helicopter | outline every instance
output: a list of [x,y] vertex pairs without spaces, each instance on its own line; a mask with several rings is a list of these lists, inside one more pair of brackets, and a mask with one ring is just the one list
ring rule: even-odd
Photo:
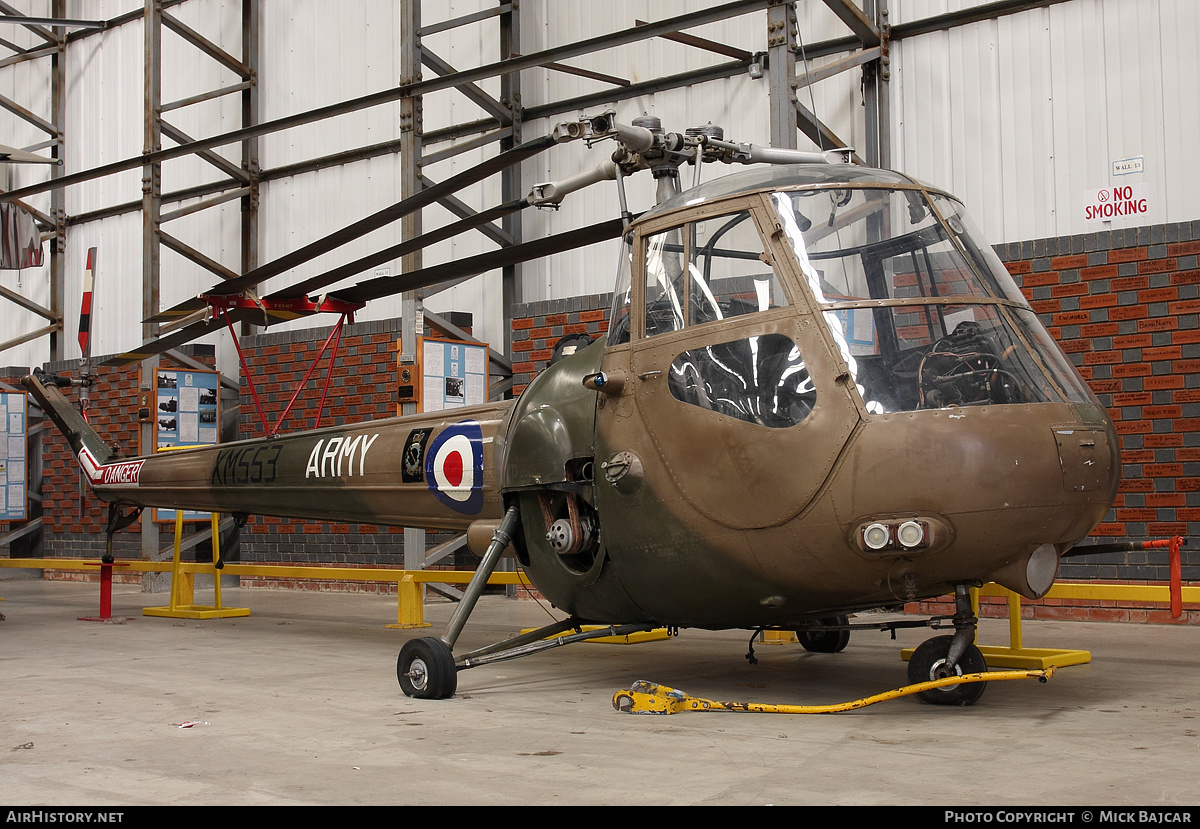
[[[620,238],[620,264],[607,333],[541,371],[517,399],[139,457],[121,459],[79,415],[60,390],[70,379],[34,374],[23,381],[67,438],[95,494],[110,504],[109,532],[132,519],[119,509],[155,506],[464,531],[481,561],[442,636],[411,639],[397,655],[397,682],[411,697],[441,699],[455,695],[459,671],[582,640],[664,627],[795,631],[810,652],[837,653],[847,645],[857,612],[954,593],[954,616],[895,621],[886,627],[954,626],[918,647],[907,667],[911,683],[985,671],[968,588],[991,580],[1027,598],[1040,598],[1053,586],[1060,560],[1100,522],[1115,498],[1120,468],[1115,426],[953,195],[900,173],[851,164],[851,151],[802,152],[727,141],[718,127],[667,133],[654,118],[620,124],[611,111],[556,126],[552,141],[616,142],[611,159],[565,182],[537,185],[519,206],[552,207],[574,191],[604,180],[616,181],[622,216],[617,224],[562,238],[560,249],[604,237]],[[468,653],[454,653],[457,639],[502,555],[514,556],[538,591],[569,618]],[[644,170],[656,178],[657,204],[636,218],[628,209],[622,179]],[[460,276],[498,261],[487,256],[402,276],[392,290]],[[966,705],[977,701],[987,683],[965,682],[921,692],[925,703]],[[749,169],[701,182],[700,169],[707,162],[742,163]],[[349,301],[382,289],[374,281],[340,292]],[[691,187],[680,186],[683,166],[694,167]]]

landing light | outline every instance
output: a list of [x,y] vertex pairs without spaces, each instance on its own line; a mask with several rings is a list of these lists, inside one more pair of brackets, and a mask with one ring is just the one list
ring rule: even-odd
[[863,537],[865,545],[872,550],[881,550],[888,546],[891,540],[891,534],[889,529],[885,524],[875,523],[865,528]]
[[907,521],[900,525],[897,533],[897,537],[901,545],[907,548],[911,548],[919,546],[924,540],[925,536],[925,531],[921,524],[915,521]]

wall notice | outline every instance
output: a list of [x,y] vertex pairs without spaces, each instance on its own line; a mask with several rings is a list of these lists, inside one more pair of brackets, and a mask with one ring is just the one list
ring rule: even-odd
[[1085,194],[1084,205],[1084,220],[1089,222],[1108,221],[1128,217],[1137,217],[1147,213],[1149,200],[1140,185],[1131,184],[1090,190]]
[[0,392],[0,420],[3,432],[3,444],[0,448],[0,521],[20,521],[26,519],[26,460],[27,442],[26,437],[27,397],[25,392]]
[[462,407],[488,402],[488,344],[459,342],[422,338],[420,342],[422,369],[422,411],[435,411]]
[[[219,379],[216,371],[191,371],[157,369],[156,374],[156,418],[155,441],[156,451],[170,451],[181,447],[214,445],[218,443],[219,423]],[[175,510],[154,508],[154,521],[175,521]],[[184,511],[183,517],[186,521],[209,520],[209,512]]]

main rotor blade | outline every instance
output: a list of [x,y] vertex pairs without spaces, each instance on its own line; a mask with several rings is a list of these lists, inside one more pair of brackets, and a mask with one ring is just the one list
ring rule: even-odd
[[[609,221],[562,233],[542,239],[504,248],[477,256],[393,276],[381,277],[329,294],[330,299],[355,303],[364,302],[457,279],[463,279],[510,265],[619,237],[625,225],[621,219]],[[146,341],[136,349],[110,358],[103,365],[123,365],[162,353],[218,329],[225,324],[222,318],[215,317],[209,320],[194,323],[164,336]],[[282,321],[283,317],[272,321],[270,310],[236,309],[228,311],[231,322],[250,320],[259,324]],[[290,312],[286,319],[292,319],[299,315]]]
[[451,238],[469,230],[516,212],[529,205],[524,199],[503,204],[426,233],[320,274],[271,294],[265,299],[274,300],[299,298],[379,264],[395,259],[438,242]]
[[[545,136],[528,141],[419,192],[272,261],[251,270],[239,277],[221,282],[207,293],[217,295],[235,295],[254,287],[269,278],[282,273],[419,210],[446,196],[535,155],[557,144],[553,137]],[[178,317],[204,306],[193,299],[155,315],[151,321]]]
[[[219,329],[225,326],[223,319],[213,317],[181,328],[168,334],[145,341],[142,345],[130,351],[111,357],[100,364],[106,366],[120,366],[139,361],[158,355]],[[231,317],[235,322],[247,315],[240,315],[238,309],[230,312]]]
[[464,259],[393,276],[379,277],[330,294],[328,298],[349,302],[364,302],[436,284],[453,279],[470,277],[495,269],[619,237],[624,227],[623,220],[616,219]]

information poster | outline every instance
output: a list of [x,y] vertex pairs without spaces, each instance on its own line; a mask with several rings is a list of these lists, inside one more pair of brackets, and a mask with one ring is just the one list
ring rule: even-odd
[[[170,451],[184,447],[216,445],[219,437],[218,373],[213,371],[157,369],[156,373],[155,446],[157,452]],[[155,508],[154,520],[174,522],[176,510]],[[209,520],[209,512],[184,511],[183,518],[187,521]]]
[[0,521],[20,521],[26,519],[26,443],[27,397],[24,392],[0,392],[0,418],[4,425],[3,434],[4,438],[3,447],[0,451]]
[[488,399],[488,368],[489,348],[487,344],[440,340],[424,338],[422,342],[422,392],[423,412],[436,411],[486,403]]

